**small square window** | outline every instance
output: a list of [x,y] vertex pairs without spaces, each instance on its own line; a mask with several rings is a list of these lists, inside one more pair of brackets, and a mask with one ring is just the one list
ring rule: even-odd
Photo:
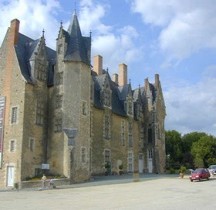
[[16,141],[12,140],[10,142],[10,152],[14,152],[15,150],[15,142]]
[[86,161],[86,148],[84,147],[82,147],[81,152],[81,159],[82,163],[85,163]]
[[17,109],[19,108],[15,107],[12,107],[11,118],[11,124],[15,124],[17,121]]
[[34,149],[34,140],[35,139],[31,138],[29,140],[29,147],[30,151],[33,151]]
[[83,101],[82,104],[82,113],[83,115],[87,115],[87,105],[86,101]]

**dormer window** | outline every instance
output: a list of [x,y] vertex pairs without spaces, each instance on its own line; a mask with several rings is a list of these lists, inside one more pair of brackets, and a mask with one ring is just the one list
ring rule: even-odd
[[37,79],[43,81],[47,80],[46,79],[46,72],[45,65],[41,64],[43,63],[38,63],[37,75]]
[[108,107],[112,106],[111,105],[111,97],[110,90],[106,89],[104,91],[104,95],[103,93],[104,97],[103,95],[104,99],[103,97],[104,103],[104,105]]
[[140,103],[136,103],[135,107],[136,119],[139,120],[141,119],[142,115],[142,107]]
[[132,101],[128,101],[128,114],[131,115],[132,115],[132,110],[133,106],[132,105]]
[[133,115],[133,103],[132,98],[128,97],[126,103],[126,107],[127,115],[131,115],[129,116]]
[[103,106],[111,108],[111,99],[112,91],[110,89],[108,82],[104,85],[104,86],[101,93],[101,99]]

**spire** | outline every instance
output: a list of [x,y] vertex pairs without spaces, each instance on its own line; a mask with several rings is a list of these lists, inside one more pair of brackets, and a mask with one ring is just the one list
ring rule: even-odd
[[73,35],[82,36],[78,20],[76,13],[74,13],[74,15],[72,17],[68,30],[69,35]]
[[65,56],[65,60],[68,61],[80,61],[90,65],[90,58],[91,42],[91,38],[89,37],[83,37],[81,32],[78,20],[76,13],[73,14],[73,15],[67,32],[69,36],[68,35],[67,42],[68,44]]

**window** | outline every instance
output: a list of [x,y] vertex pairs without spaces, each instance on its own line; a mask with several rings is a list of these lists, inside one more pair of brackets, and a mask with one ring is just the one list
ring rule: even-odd
[[129,121],[128,124],[128,146],[131,147],[133,146],[133,137],[132,133],[133,131],[132,122]]
[[29,140],[29,147],[30,151],[33,151],[34,149],[34,140],[35,139],[31,138]]
[[110,117],[108,113],[106,113],[104,117],[104,138],[106,139],[110,139]]
[[110,90],[106,89],[104,91],[104,105],[108,107],[112,106],[111,105],[111,95]]
[[17,114],[18,108],[16,107],[12,107],[11,118],[11,124],[13,124],[17,123]]
[[10,152],[14,152],[15,150],[15,140],[11,140],[10,143]]
[[153,138],[152,133],[152,129],[150,128],[148,128],[148,143],[152,143],[152,138],[153,140],[152,136]]
[[43,172],[41,168],[35,168],[35,176],[40,176],[44,173]]
[[62,95],[56,95],[56,101],[55,105],[56,109],[61,108],[62,107],[62,103],[63,97]]
[[62,44],[59,44],[58,47],[58,54],[62,53]]
[[121,143],[124,147],[125,143],[125,120],[122,120],[121,123]]
[[56,118],[55,120],[55,124],[54,131],[57,132],[61,132],[62,130],[62,119],[60,118]]
[[88,102],[84,101],[82,103],[82,113],[83,115],[87,115],[87,103]]
[[36,108],[36,124],[39,125],[43,125],[44,121],[44,106],[43,101],[37,101]]
[[148,158],[151,159],[152,159],[153,155],[152,149],[149,149],[148,152]]
[[44,65],[40,63],[38,64],[37,79],[40,80],[45,81],[46,79],[46,69]]
[[128,152],[128,172],[133,172],[133,152]]
[[104,162],[106,163],[110,163],[111,159],[110,154],[110,150],[106,149],[105,151],[104,149]]
[[133,114],[133,110],[131,109],[133,109],[132,102],[130,99],[128,102],[128,115],[132,115]]
[[81,162],[84,163],[86,162],[86,149],[87,148],[83,147],[81,149]]

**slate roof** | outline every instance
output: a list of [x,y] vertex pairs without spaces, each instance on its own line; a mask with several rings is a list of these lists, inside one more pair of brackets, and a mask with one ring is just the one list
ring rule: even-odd
[[64,60],[67,61],[80,61],[90,65],[90,59],[91,41],[91,37],[83,37],[81,32],[76,13],[73,16],[73,19],[70,24],[68,30],[68,32],[64,31],[63,35],[64,34],[66,38],[66,43],[67,41],[68,45],[65,56]]
[[18,60],[21,71],[22,74],[26,81],[31,83],[32,82],[31,78],[30,69],[31,71],[30,66],[29,60],[30,58],[32,53],[38,42],[38,40],[34,40],[20,33],[19,32],[18,38],[18,42],[16,46],[15,45],[15,49],[17,56]]
[[[127,115],[124,108],[124,104],[128,95],[132,93],[133,99],[133,101],[135,104],[140,102],[145,104],[146,96],[146,94],[144,90],[144,87],[140,87],[136,89],[132,90],[131,88],[131,84],[127,84],[123,86],[119,86],[114,82],[111,79],[108,73],[108,72],[103,71],[103,75],[97,75],[93,70],[92,73],[92,78],[94,82],[94,105],[95,107],[100,109],[104,109],[101,99],[100,91],[103,89],[103,84],[107,78],[112,92],[112,112],[121,116],[127,116]],[[149,87],[153,102],[155,101],[156,95],[156,90],[153,84],[149,83]]]
[[[126,116],[126,113],[124,109],[124,100],[122,100],[122,96],[120,99],[121,94],[119,90],[119,86],[114,82],[111,79],[108,73],[107,72],[103,74],[98,76],[94,74],[92,74],[92,76],[94,83],[94,103],[95,107],[102,109],[104,108],[102,102],[101,104],[100,96],[100,92],[103,88],[103,85],[105,81],[105,79],[108,79],[111,91],[112,91],[112,98],[111,96],[112,104],[112,112],[119,115],[124,116]],[[124,88],[122,89],[126,89],[128,88]]]
[[[19,32],[18,42],[16,46],[15,44],[15,49],[19,64],[21,71],[21,72],[23,76],[27,82],[32,83],[31,74],[30,60],[35,51],[37,51],[37,47],[39,43],[40,39],[34,40],[20,33]],[[47,47],[46,46],[47,58],[49,62],[48,67],[48,85],[51,85],[53,82],[53,65],[55,64],[56,52],[53,50]]]

